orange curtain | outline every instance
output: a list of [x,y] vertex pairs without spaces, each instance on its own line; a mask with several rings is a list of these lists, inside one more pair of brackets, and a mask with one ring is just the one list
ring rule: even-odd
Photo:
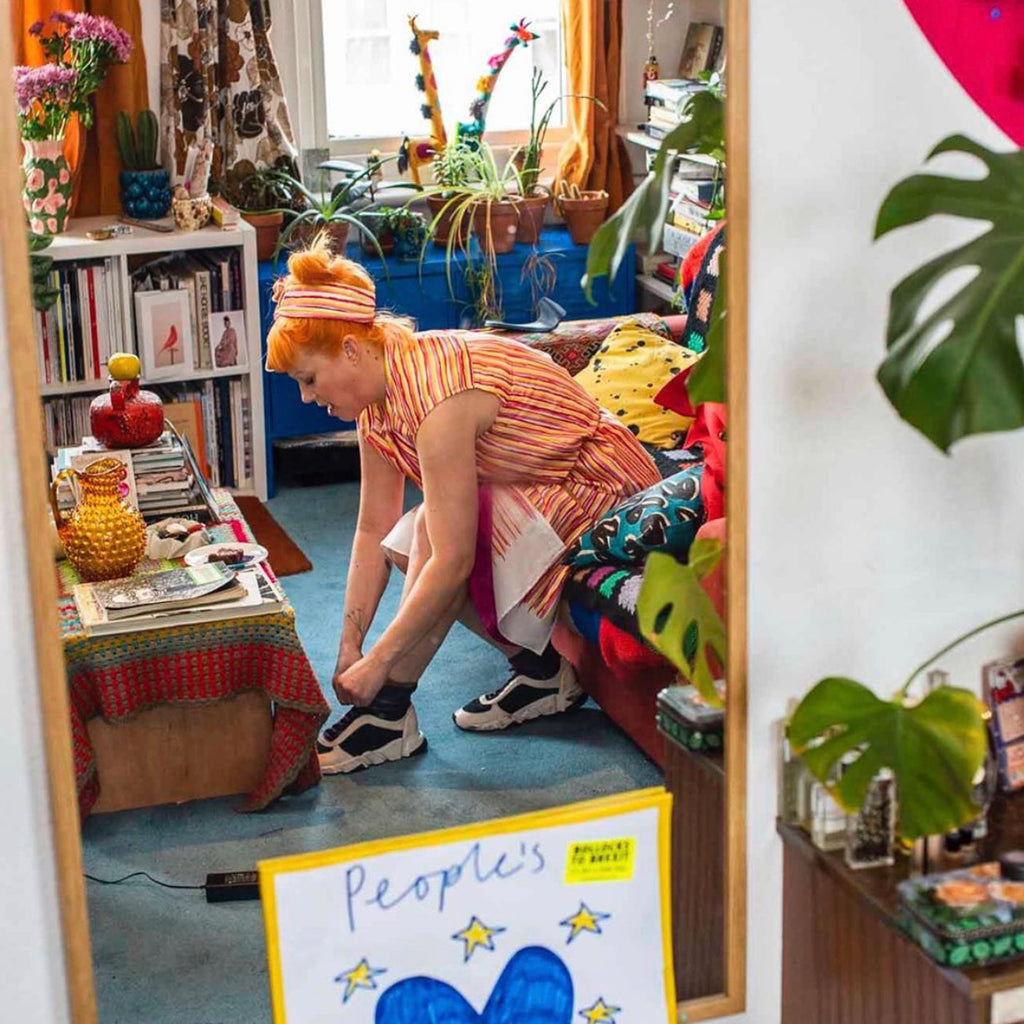
[[44,59],[38,40],[28,35],[28,27],[38,20],[47,21],[52,13],[86,11],[91,14],[106,16],[131,35],[135,45],[128,64],[111,66],[103,86],[93,95],[94,123],[85,140],[76,119],[72,119],[66,138],[65,152],[76,178],[73,208],[77,216],[116,213],[120,211],[118,177],[121,166],[114,139],[114,122],[118,110],[126,110],[134,117],[136,112],[149,106],[146,61],[142,45],[141,16],[138,0],[10,0],[15,63],[37,65]]
[[556,183],[563,180],[587,189],[605,189],[610,195],[610,213],[620,207],[632,190],[633,184],[630,162],[624,141],[617,134],[622,46],[622,0],[563,0],[561,12],[567,71],[567,92],[597,97],[605,107],[583,99],[567,100],[570,137],[560,152]]

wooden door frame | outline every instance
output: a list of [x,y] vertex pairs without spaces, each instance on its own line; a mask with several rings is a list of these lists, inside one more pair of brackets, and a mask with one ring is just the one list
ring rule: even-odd
[[[13,256],[5,263],[0,301],[9,339],[9,375],[14,415],[36,656],[43,722],[69,1005],[72,1024],[98,1024],[85,889],[65,671],[56,612],[56,587],[50,546],[38,542],[38,532],[31,525],[47,522],[46,479],[40,452],[44,447],[28,264],[16,254],[25,252],[18,132],[12,102],[0,104],[0,134],[9,157],[0,163],[0,235],[3,251]],[[688,1022],[739,1013],[745,1009],[746,965],[747,517],[747,325],[749,104],[748,0],[726,0],[726,52],[729,58],[726,115],[729,185],[727,307],[727,385],[730,439],[727,448],[727,618],[728,712],[726,720],[725,992],[679,1004],[679,1020]],[[9,81],[13,53],[10,19],[0,17],[0,77]]]

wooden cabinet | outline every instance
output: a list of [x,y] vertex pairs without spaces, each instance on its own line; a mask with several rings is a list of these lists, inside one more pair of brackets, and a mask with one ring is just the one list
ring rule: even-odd
[[787,1024],[1008,1024],[1024,1020],[1024,1013],[1017,1009],[1024,984],[1024,958],[961,971],[941,968],[899,928],[896,885],[909,874],[906,858],[890,868],[848,869],[841,853],[825,853],[815,848],[804,831],[781,824],[777,828],[784,842],[782,1023]]

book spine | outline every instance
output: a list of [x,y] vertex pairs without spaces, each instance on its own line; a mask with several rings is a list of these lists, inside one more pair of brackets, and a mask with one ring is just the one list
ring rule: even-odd
[[243,307],[243,287],[240,249],[233,249],[230,255],[230,266],[232,287],[231,310],[241,310]]
[[69,382],[77,380],[74,356],[74,343],[73,324],[74,312],[72,302],[71,285],[70,276],[64,268],[61,272],[63,304],[63,325],[64,329],[62,339],[65,361],[66,372],[62,382]]
[[211,280],[209,271],[205,269],[196,270],[196,278],[199,328],[200,336],[199,348],[200,352],[200,367],[206,369],[212,368],[212,350],[210,333],[211,297]]
[[217,380],[221,417],[220,431],[222,470],[222,479],[225,486],[230,487],[235,487],[233,448],[233,430],[230,401],[229,380],[222,378]]
[[203,389],[201,398],[205,428],[206,450],[206,458],[211,484],[215,487],[220,487],[220,476],[218,460],[218,432],[213,385],[213,380],[205,380],[203,384]]
[[705,71],[714,71],[718,69],[724,45],[724,28],[721,26],[715,26],[707,59],[705,66]]
[[97,380],[101,378],[101,362],[98,323],[97,298],[94,275],[98,271],[95,265],[91,264],[86,268],[87,282],[92,375],[91,379]]

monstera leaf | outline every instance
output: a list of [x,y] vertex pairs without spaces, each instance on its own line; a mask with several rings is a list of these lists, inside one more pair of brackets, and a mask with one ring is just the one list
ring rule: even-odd
[[[892,292],[887,331],[888,353],[876,376],[896,411],[944,452],[959,439],[972,434],[1016,429],[1024,424],[1024,369],[1015,334],[1015,318],[1024,313],[1024,150],[999,155],[959,134],[941,141],[928,157],[951,152],[975,155],[987,168],[987,175],[974,180],[919,173],[895,185],[878,212],[875,237],[935,215],[949,215],[989,223],[989,228],[971,241],[932,260],[902,280]],[[973,268],[975,275],[925,316],[920,315],[927,298],[947,284],[948,275],[963,268]]]
[[[978,809],[971,799],[972,781],[985,756],[987,740],[980,701],[968,690],[945,686],[935,689],[917,705],[908,707],[901,696],[889,702],[881,699],[865,686],[849,678],[824,678],[804,697],[790,721],[787,733],[792,747],[815,777],[824,782],[843,808],[853,813],[862,806],[870,780],[883,766],[893,770],[898,796],[900,834],[908,839],[950,831],[978,816]],[[836,784],[830,782],[844,753],[860,749],[859,757],[846,767]]]
[[709,155],[720,161],[724,160],[724,98],[719,88],[713,87],[693,95],[684,109],[682,122],[664,137],[647,178],[637,187],[620,209],[599,227],[590,244],[583,287],[588,299],[593,302],[592,291],[594,278],[606,276],[613,280],[630,243],[641,233],[647,234],[649,251],[654,252],[660,248],[663,229],[669,209],[669,188],[673,173],[672,152],[697,152]]
[[714,686],[714,677],[708,660],[707,649],[711,649],[722,664],[725,660],[725,627],[700,581],[716,568],[724,550],[718,540],[700,538],[691,545],[688,564],[682,564],[670,555],[653,551],[646,559],[642,584],[637,603],[638,624],[645,638],[680,670],[710,703],[722,705]]

